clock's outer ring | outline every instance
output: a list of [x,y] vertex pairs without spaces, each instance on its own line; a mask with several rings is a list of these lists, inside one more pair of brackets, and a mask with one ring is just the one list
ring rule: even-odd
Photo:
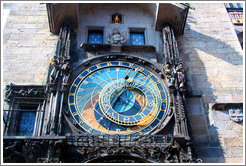
[[[124,54],[116,55],[104,54],[106,55],[97,56],[99,57],[89,59],[78,66],[79,67],[74,68],[69,81],[70,87],[72,84],[79,74],[80,74],[85,70],[90,67],[96,64],[109,61],[121,61],[125,62],[134,63],[140,66],[144,66],[144,68],[148,70],[156,76],[159,80],[163,81],[162,83],[164,84],[166,91],[170,97],[169,93],[170,94],[169,90],[166,85],[168,84],[166,82],[163,74],[159,68],[161,68],[160,64],[155,63],[151,63],[148,61],[135,56]],[[170,121],[173,115],[172,109],[171,108],[169,104],[167,105],[169,105],[167,110],[166,111],[165,116],[159,126],[153,131],[150,132],[153,134],[155,134],[163,130],[165,127]]]

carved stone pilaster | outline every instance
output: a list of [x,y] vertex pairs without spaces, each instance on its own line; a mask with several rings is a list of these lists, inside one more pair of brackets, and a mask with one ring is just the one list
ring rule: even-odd
[[10,163],[14,162],[19,163],[58,163],[63,161],[62,157],[66,151],[67,147],[66,146],[66,142],[63,141],[65,140],[44,140],[46,139],[40,140],[33,140],[29,139],[23,140],[18,139],[15,139],[11,140],[4,140],[3,157],[3,162],[6,163]]

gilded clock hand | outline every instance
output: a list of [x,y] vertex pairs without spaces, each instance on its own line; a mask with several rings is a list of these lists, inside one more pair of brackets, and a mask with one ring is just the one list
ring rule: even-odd
[[130,77],[127,75],[125,78],[125,79],[127,83],[127,84],[131,84],[134,80],[135,75],[137,74],[140,69],[141,68],[136,68],[134,74]]
[[[124,77],[124,79],[128,79],[130,77],[128,76],[131,70],[128,69],[128,73],[127,71]],[[134,70],[133,68],[135,64],[133,64],[131,69]]]
[[135,77],[135,76],[140,69],[141,68],[137,68],[136,70],[135,68],[135,72],[132,76],[132,78]]

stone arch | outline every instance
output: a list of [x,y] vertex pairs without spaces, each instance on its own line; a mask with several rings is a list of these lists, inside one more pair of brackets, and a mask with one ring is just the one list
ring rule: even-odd
[[152,163],[154,162],[144,158],[142,158],[136,155],[136,156],[125,154],[120,154],[116,155],[110,155],[98,157],[92,159],[87,161],[87,163]]

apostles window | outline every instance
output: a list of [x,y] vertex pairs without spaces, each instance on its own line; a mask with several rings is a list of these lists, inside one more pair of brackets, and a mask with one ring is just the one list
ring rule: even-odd
[[92,30],[88,30],[88,43],[93,44],[103,44],[103,30],[98,29],[94,29]]
[[145,37],[144,30],[140,29],[139,30],[135,29],[131,29],[133,30],[130,29],[130,43],[132,45],[145,45]]

